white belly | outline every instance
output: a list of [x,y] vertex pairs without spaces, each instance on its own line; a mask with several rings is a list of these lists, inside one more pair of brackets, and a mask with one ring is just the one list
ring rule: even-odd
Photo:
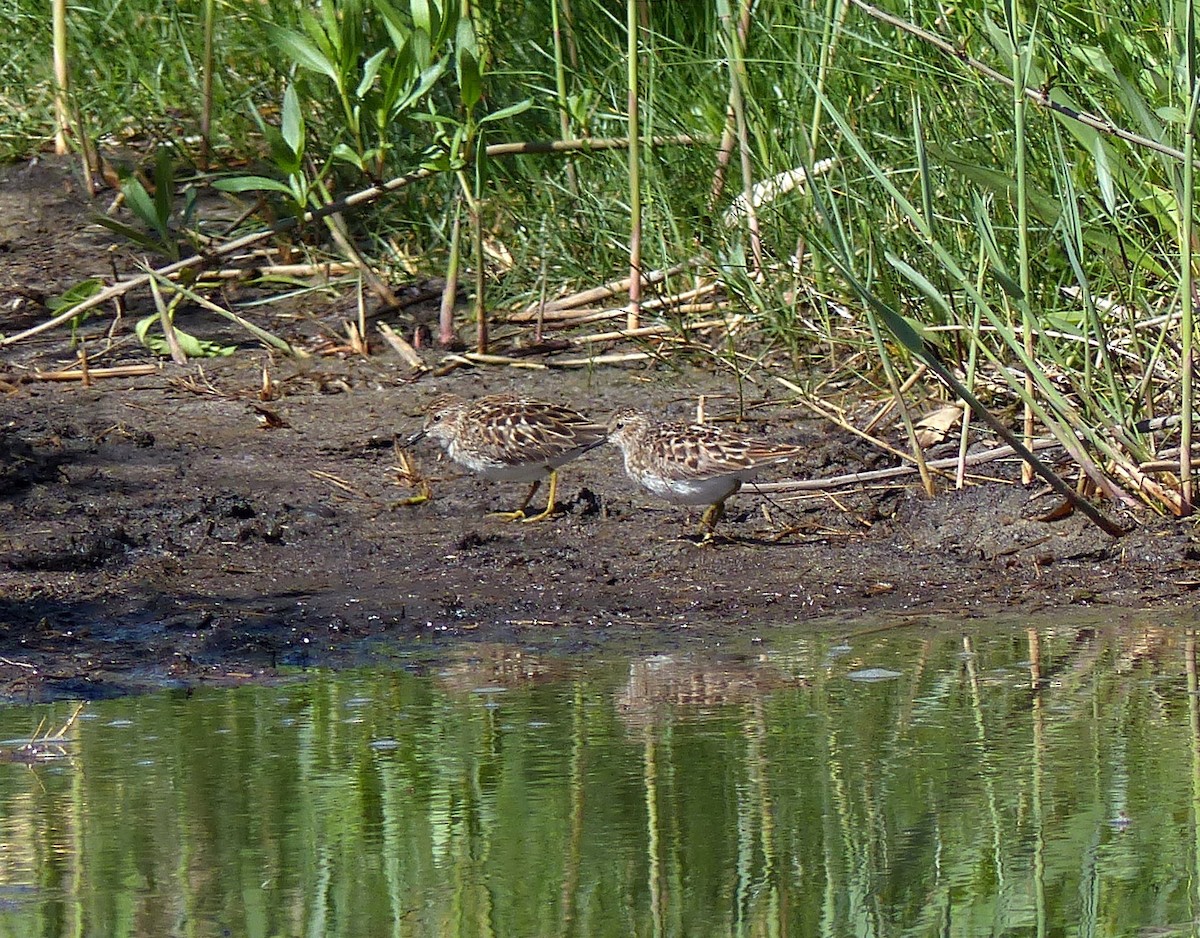
[[742,481],[735,474],[706,479],[669,480],[653,474],[640,474],[637,479],[647,490],[667,500],[682,504],[697,505],[711,505],[731,495],[741,487]]
[[551,468],[545,463],[512,463],[467,451],[465,452],[452,443],[448,450],[448,455],[456,462],[470,470],[480,474],[490,481],[511,481],[530,482],[547,476]]

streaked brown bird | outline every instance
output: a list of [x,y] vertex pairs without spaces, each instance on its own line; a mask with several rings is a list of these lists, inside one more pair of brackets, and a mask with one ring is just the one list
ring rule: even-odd
[[763,467],[784,462],[801,454],[802,447],[775,444],[741,435],[709,425],[658,422],[648,415],[635,409],[623,409],[613,415],[608,425],[608,440],[620,448],[628,476],[654,494],[676,503],[708,506],[701,520],[701,530],[711,533],[723,515],[726,500],[735,493]]
[[[502,394],[492,395],[470,400],[451,394],[436,396],[429,404],[423,428],[408,440],[410,445],[427,436],[441,444],[452,460],[492,481],[520,481],[533,483],[518,509],[495,513],[496,517],[511,521],[538,522],[550,516],[556,508],[557,469],[604,440],[605,427],[566,407],[551,403]],[[548,501],[545,510],[528,517],[525,512],[543,478],[549,475]]]

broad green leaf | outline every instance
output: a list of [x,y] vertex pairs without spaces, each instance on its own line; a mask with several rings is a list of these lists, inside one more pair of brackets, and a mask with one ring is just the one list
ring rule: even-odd
[[305,127],[304,120],[294,83],[288,85],[284,95],[282,111],[281,133],[284,141],[291,150],[298,165],[303,159],[305,143]]
[[160,145],[156,156],[155,179],[154,212],[158,222],[159,231],[166,231],[172,212],[175,182],[173,161],[169,148]]
[[425,70],[429,69],[433,63],[434,51],[432,41],[429,34],[422,30],[417,30],[412,33],[405,48],[418,69]]
[[154,237],[141,230],[124,224],[106,216],[99,216],[94,219],[95,223],[148,250],[156,252],[164,251],[164,246],[159,238]]
[[438,30],[437,13],[436,8],[432,9],[428,0],[410,0],[410,11],[414,25],[418,29],[422,30],[431,36],[436,34]]
[[464,16],[457,23],[455,39],[455,45],[456,51],[465,51],[471,53],[477,60],[479,53],[476,35],[471,20]]
[[396,102],[390,115],[394,119],[398,114],[414,105],[430,91],[445,71],[449,64],[447,56],[442,58],[424,70],[413,88],[403,99]]
[[476,106],[482,98],[482,81],[478,63],[473,53],[460,47],[456,52],[456,69],[461,98],[465,108],[469,110]]
[[365,171],[365,164],[364,159],[367,154],[361,155],[346,144],[342,143],[336,146],[331,153],[332,157],[350,164],[362,171]]
[[140,181],[135,177],[129,177],[122,186],[122,192],[125,197],[126,203],[137,218],[158,236],[158,240],[150,242],[149,246],[153,246],[155,250],[164,251],[173,258],[178,253],[165,220],[159,218],[155,204]]
[[1116,194],[1112,171],[1109,161],[1108,148],[1104,140],[1097,135],[1092,153],[1094,160],[1101,197],[1107,211],[1111,215],[1116,213]]
[[383,62],[385,56],[394,51],[387,48],[382,48],[364,63],[362,77],[355,91],[355,97],[362,98],[372,86]]
[[323,74],[340,86],[340,76],[335,63],[324,55],[310,39],[292,30],[268,24],[268,32],[274,44],[298,65]]
[[481,118],[478,123],[481,124],[500,121],[524,112],[528,110],[532,105],[532,99],[526,99],[491,113]]
[[49,298],[44,302],[48,310],[55,315],[79,304],[97,294],[102,287],[102,282],[95,278],[89,278],[75,284],[63,293]]
[[215,180],[212,184],[216,190],[237,193],[251,191],[270,191],[279,192],[289,196],[294,196],[291,188],[280,181],[267,177],[250,175]]
[[[945,167],[956,171],[977,184],[1001,196],[1008,204],[1013,204],[1015,199],[1016,182],[1009,173],[968,163],[956,158],[940,147],[930,145],[929,150],[936,155]],[[1027,184],[1026,191],[1029,207],[1038,219],[1049,226],[1057,223],[1061,210],[1057,200],[1041,190]]]
[[[188,358],[228,357],[236,352],[236,346],[224,346],[208,340],[202,340],[176,327],[173,331],[179,346]],[[151,333],[149,329],[160,323],[160,316],[156,313],[140,319],[135,326],[135,333],[142,345],[160,356],[170,356],[171,350],[165,336],[160,333]]]
[[285,140],[280,129],[268,124],[263,124],[262,131],[270,148],[272,160],[279,171],[284,174],[291,174],[299,171],[301,167],[301,162],[292,148]]

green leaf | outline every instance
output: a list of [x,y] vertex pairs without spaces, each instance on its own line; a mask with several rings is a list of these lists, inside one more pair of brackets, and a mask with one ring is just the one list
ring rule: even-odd
[[302,161],[305,143],[305,125],[294,83],[288,85],[284,95],[282,113],[281,133],[283,140],[291,150],[297,165]]
[[173,161],[170,152],[167,147],[159,147],[156,158],[155,180],[154,212],[158,223],[157,228],[163,232],[168,231],[167,227],[172,213],[175,183]]
[[1108,148],[1103,139],[1097,134],[1094,145],[1093,154],[1097,177],[1103,203],[1111,216],[1116,214],[1116,195],[1113,175],[1108,154]]
[[407,43],[414,27],[393,5],[389,0],[373,0],[373,6],[382,16],[393,47],[397,51],[401,50]]
[[141,230],[119,222],[114,219],[103,216],[94,218],[95,223],[148,250],[158,252],[163,250],[163,246],[158,238],[153,237]]
[[45,302],[46,307],[52,314],[56,315],[96,295],[102,289],[102,282],[94,277],[79,282],[63,293],[49,298]]
[[427,0],[410,0],[410,11],[414,25],[431,36],[438,32],[438,17],[436,8],[432,8]]
[[330,78],[335,84],[340,84],[340,76],[335,63],[324,55],[310,39],[292,30],[268,24],[267,30],[274,44],[298,65],[323,74]]
[[889,251],[885,253],[885,257],[890,264],[918,288],[940,311],[947,320],[952,319],[952,309],[945,295],[940,291],[921,273],[914,268],[906,261]]
[[479,53],[477,39],[471,20],[465,17],[459,20],[456,30],[455,47],[457,52],[468,52],[477,58]]
[[[1015,204],[1016,190],[1015,179],[1008,173],[968,163],[956,158],[941,148],[930,145],[929,150],[940,158],[945,167],[956,171],[977,184],[1000,195],[1010,204]],[[1038,219],[1048,225],[1057,224],[1061,211],[1058,201],[1045,192],[1028,184],[1026,193],[1029,206]]]
[[138,321],[135,326],[135,333],[140,342],[144,345],[147,345],[146,337],[149,329],[159,318],[157,313],[145,317]]
[[478,123],[481,124],[500,121],[524,112],[530,109],[532,105],[532,99],[526,99],[491,113],[481,118]]
[[404,98],[395,102],[391,109],[390,114],[391,119],[413,106],[431,90],[448,66],[448,58],[444,57],[423,71],[415,85]]
[[353,165],[361,171],[365,171],[365,162],[364,158],[366,154],[361,155],[356,151],[344,143],[336,145],[330,155],[334,158]]
[[[173,331],[182,351],[190,358],[228,357],[236,352],[236,346],[223,346],[212,341],[200,339],[176,327]],[[135,334],[144,347],[161,356],[170,356],[171,349],[164,335],[150,332],[151,328],[160,322],[160,316],[156,313],[140,319],[135,326]]]
[[385,47],[381,49],[367,60],[364,64],[362,77],[355,91],[355,97],[362,98],[372,86],[383,62],[385,56],[394,51]]
[[216,190],[235,193],[251,191],[270,191],[279,192],[289,196],[294,196],[291,188],[280,181],[266,177],[252,175],[218,179],[211,183]]
[[462,102],[467,111],[474,108],[482,98],[482,80],[478,62],[474,55],[469,51],[461,48],[456,51],[456,71]]
[[134,234],[134,230],[117,224],[106,225],[104,219],[96,219],[100,224],[126,236],[145,247],[164,253],[173,258],[178,256],[178,250],[165,221],[159,218],[155,201],[151,199],[145,188],[136,177],[128,177],[121,187],[127,204],[136,217],[158,237],[154,238]]

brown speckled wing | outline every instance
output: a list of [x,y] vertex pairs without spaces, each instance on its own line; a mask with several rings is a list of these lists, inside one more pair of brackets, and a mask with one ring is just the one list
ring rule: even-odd
[[490,449],[497,455],[510,460],[516,457],[522,462],[532,463],[544,460],[552,460],[592,444],[604,436],[605,428],[590,421],[582,414],[556,404],[508,397],[494,397],[476,402],[472,418],[476,419]]
[[671,452],[671,474],[680,479],[705,479],[779,462],[798,455],[802,450],[798,447],[777,445],[736,435],[708,425],[672,426],[657,427],[658,442],[656,446],[662,452]]

